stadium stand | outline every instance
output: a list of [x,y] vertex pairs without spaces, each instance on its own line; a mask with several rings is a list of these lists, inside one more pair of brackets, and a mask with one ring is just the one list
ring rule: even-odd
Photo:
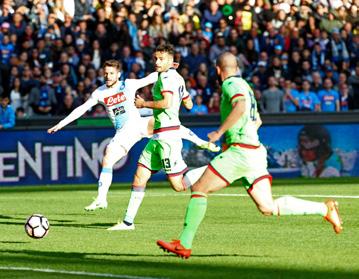
[[[329,111],[359,110],[359,31],[358,0],[305,0],[301,1],[287,0],[214,0],[206,1],[190,0],[186,1],[166,0],[102,0],[97,1],[81,0],[36,0],[32,1],[16,0],[4,0],[1,5],[0,18],[0,70],[0,93],[11,98],[11,104],[18,118],[38,116],[66,115],[75,107],[87,100],[93,90],[103,82],[101,64],[107,59],[118,59],[122,65],[122,77],[140,78],[154,70],[151,59],[153,48],[166,40],[175,45],[177,59],[180,63],[179,71],[186,81],[188,89],[194,99],[199,94],[205,107],[198,113],[218,113],[218,97],[219,89],[214,66],[215,59],[222,51],[229,51],[237,56],[242,76],[251,81],[261,112]],[[302,87],[308,80],[310,95],[316,97],[317,105],[312,105]],[[88,112],[88,116],[103,116],[103,110],[98,107]],[[150,89],[145,87],[140,94],[150,97]]]

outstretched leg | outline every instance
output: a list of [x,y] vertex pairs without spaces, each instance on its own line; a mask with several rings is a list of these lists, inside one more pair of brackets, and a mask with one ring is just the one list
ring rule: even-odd
[[182,125],[181,124],[179,132],[181,137],[181,138],[192,142],[200,148],[202,149],[206,149],[212,152],[218,152],[220,151],[220,147],[217,146],[213,143],[203,140],[200,138],[193,132],[189,129]]
[[274,200],[272,199],[271,183],[269,177],[264,177],[256,180],[248,191],[249,194],[255,203],[260,212],[267,216],[274,215],[318,215],[322,216],[333,225],[334,231],[339,234],[342,230],[342,227],[338,210],[338,202],[331,200],[324,202],[316,202],[300,199],[290,196],[284,196]]

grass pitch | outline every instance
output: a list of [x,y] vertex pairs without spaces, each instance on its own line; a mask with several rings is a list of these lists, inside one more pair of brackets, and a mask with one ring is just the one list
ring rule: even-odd
[[[287,181],[276,180],[272,191],[276,195],[289,194],[316,201],[326,200],[326,196],[337,196],[344,225],[343,234],[335,235],[330,224],[326,222],[319,216],[298,216],[264,217],[256,209],[253,203],[241,186],[231,186],[215,195],[210,196],[206,218],[199,229],[194,244],[191,259],[184,260],[163,252],[155,244],[157,239],[169,240],[177,238],[182,228],[184,214],[189,198],[189,193],[178,194],[172,191],[166,183],[153,183],[148,186],[145,198],[136,220],[136,231],[122,232],[105,230],[123,217],[130,194],[129,185],[114,185],[110,191],[108,209],[87,213],[83,209],[96,193],[96,186],[56,186],[0,188],[0,278],[125,278],[129,279],[154,278],[359,278],[359,179],[317,180],[300,179]],[[48,236],[41,240],[29,239],[24,230],[24,224],[27,217],[34,213],[41,213],[48,218],[51,226]]]

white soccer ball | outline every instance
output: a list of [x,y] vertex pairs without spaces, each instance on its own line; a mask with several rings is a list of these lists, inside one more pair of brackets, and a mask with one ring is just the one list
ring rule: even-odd
[[39,239],[44,237],[48,234],[49,228],[50,226],[47,218],[40,214],[32,214],[27,220],[25,224],[25,230],[28,235],[29,236],[33,238]]

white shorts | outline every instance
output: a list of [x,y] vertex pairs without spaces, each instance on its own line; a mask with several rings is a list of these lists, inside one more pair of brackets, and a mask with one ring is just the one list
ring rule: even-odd
[[116,153],[116,149],[120,151],[118,147],[120,146],[124,149],[127,154],[134,145],[143,138],[151,136],[148,133],[148,123],[152,116],[149,117],[141,117],[135,121],[128,121],[122,128],[117,130],[115,135],[110,142],[106,148],[111,149],[111,152]]

